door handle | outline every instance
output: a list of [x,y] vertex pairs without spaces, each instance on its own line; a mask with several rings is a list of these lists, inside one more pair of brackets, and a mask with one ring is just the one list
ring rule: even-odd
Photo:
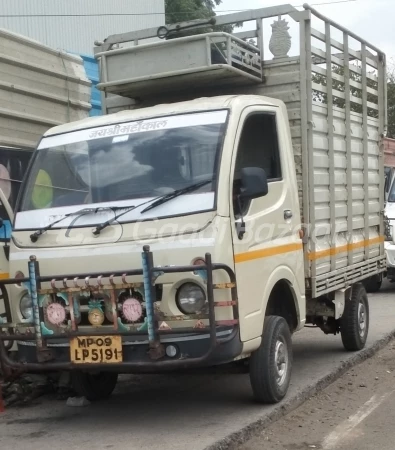
[[287,209],[288,210],[284,210],[284,219],[287,220],[291,219],[293,215],[291,210]]

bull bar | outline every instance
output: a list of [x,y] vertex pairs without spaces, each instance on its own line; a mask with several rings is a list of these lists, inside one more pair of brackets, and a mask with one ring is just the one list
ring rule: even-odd
[[[5,306],[8,322],[0,324],[0,362],[6,374],[12,369],[20,371],[40,372],[44,371],[101,369],[112,370],[155,370],[178,369],[200,366],[209,361],[218,347],[231,341],[238,333],[239,324],[237,290],[235,272],[225,264],[212,263],[211,253],[205,253],[205,264],[195,265],[154,267],[153,254],[148,246],[144,246],[142,254],[142,269],[99,273],[75,274],[52,276],[40,276],[39,263],[33,255],[28,262],[29,278],[13,278],[1,280],[0,285],[28,283],[33,305],[33,323],[25,324],[11,323],[9,299],[5,298]],[[51,340],[89,336],[139,336],[148,334],[149,349],[148,353],[150,361],[125,361],[117,363],[90,363],[56,362],[48,344]],[[160,320],[167,321],[196,320],[203,325],[202,320],[208,320],[208,327],[183,327],[170,329],[159,329],[159,321],[155,318],[154,301],[156,297],[155,286],[156,279],[165,274],[192,272],[205,280],[207,291],[208,314],[165,316]],[[110,292],[113,317],[113,329],[96,328],[90,331],[79,330],[75,315],[75,306],[73,294],[80,292],[104,292]],[[143,287],[146,311],[147,330],[126,330],[119,317],[115,289]],[[165,355],[161,336],[190,333],[191,331],[195,334],[209,334],[209,348],[202,356],[177,359],[162,359]],[[70,313],[71,329],[64,329],[62,333],[46,334],[43,329],[44,317],[44,309],[40,301],[40,295],[55,294],[62,292],[67,294]],[[10,358],[6,346],[6,342],[12,343],[16,341],[35,341],[37,362],[18,362]],[[233,319],[227,320],[215,320],[215,309],[219,307],[232,307]],[[231,301],[214,302],[214,289],[230,289]],[[213,280],[213,272],[219,270],[226,271],[230,282],[215,284]],[[33,333],[16,333],[14,329],[21,326],[35,328]],[[226,337],[217,338],[217,327],[226,327],[229,333]],[[143,276],[143,283],[131,283],[126,279],[132,276]],[[41,283],[51,283],[51,289],[42,289]],[[104,285],[102,280],[108,278],[109,283]],[[114,278],[121,279],[121,283],[116,283]]]

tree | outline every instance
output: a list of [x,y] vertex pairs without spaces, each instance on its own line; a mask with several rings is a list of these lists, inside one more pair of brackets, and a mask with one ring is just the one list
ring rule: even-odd
[[[215,7],[221,4],[223,0],[165,0],[165,16],[166,24],[170,24],[187,21],[201,19],[205,19],[209,20],[216,16]],[[194,28],[187,30],[169,34],[168,39],[169,39],[214,31],[221,31],[230,33],[234,30],[234,25],[226,25],[224,26],[215,26],[198,28]],[[239,26],[242,24],[235,24],[235,26]]]
[[223,0],[165,0],[165,5],[166,23],[169,24],[198,19],[209,19],[215,16],[215,7],[221,4]]
[[[392,62],[387,69],[387,103],[388,121],[387,136],[391,138],[395,138],[395,66]],[[323,103],[327,103],[327,95],[317,90],[313,90],[313,100]],[[326,76],[319,74],[313,74],[312,78],[314,83],[327,86],[327,81]],[[344,92],[344,83],[334,79],[332,81],[332,88],[338,91]],[[338,75],[344,76],[344,68],[337,65],[332,65],[332,71]],[[344,109],[344,100],[338,97],[334,97],[333,102],[335,106]],[[351,93],[354,97],[361,98],[362,94],[360,90],[353,86],[350,86]],[[353,71],[350,71],[350,79],[359,83],[361,82],[361,76]],[[362,112],[362,106],[356,103],[351,103],[351,110],[360,113]],[[367,87],[377,90],[377,83],[369,78],[367,78]],[[377,97],[369,93],[368,94],[368,101],[377,104]],[[372,117],[377,117],[377,111],[368,107],[368,115]]]
[[388,123],[387,136],[391,138],[395,139],[395,68],[393,65],[387,73],[387,99]]
[[[313,100],[327,104],[327,94],[324,93],[317,90],[313,90]],[[315,73],[312,78],[313,83],[320,84],[326,87],[327,85],[327,77],[323,75]],[[332,80],[332,89],[341,92],[345,91],[345,83],[334,78]],[[362,76],[352,70],[353,65],[350,65],[350,80],[361,84]],[[362,97],[362,91],[353,85],[351,83],[350,88],[351,96],[361,99]],[[344,109],[345,107],[345,100],[339,97],[333,96],[333,102],[334,106]],[[333,64],[332,67],[332,73],[344,77],[344,67]],[[352,111],[355,112],[362,113],[362,105],[352,102],[350,106]],[[378,83],[367,77],[367,87],[377,90],[377,84]],[[369,93],[368,94],[368,102],[376,104],[378,103],[377,97]],[[377,111],[368,107],[368,115],[372,117],[377,117]],[[357,69],[357,65],[353,67]]]

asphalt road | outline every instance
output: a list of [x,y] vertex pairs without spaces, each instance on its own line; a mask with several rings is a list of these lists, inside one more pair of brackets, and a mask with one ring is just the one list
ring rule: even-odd
[[[68,408],[65,402],[49,398],[41,398],[32,405],[22,408],[10,408],[0,418],[0,449],[21,450],[26,445],[30,450],[97,449],[118,449],[139,450],[143,449],[180,450],[201,450],[269,413],[273,407],[257,405],[252,400],[248,375],[244,374],[214,373],[202,375],[164,375],[130,377],[122,382],[110,400],[81,408]],[[325,336],[320,330],[306,329],[294,335],[294,372],[288,396],[293,396],[328,373],[352,355],[343,351],[340,336]],[[370,296],[371,319],[368,346],[395,329],[395,286],[386,286],[380,293]]]
[[395,429],[394,425],[395,405],[395,343],[393,342],[371,359],[354,368],[319,394],[311,398],[300,407],[243,445],[238,448],[241,450],[307,450],[311,449],[332,450],[393,450],[395,446]]

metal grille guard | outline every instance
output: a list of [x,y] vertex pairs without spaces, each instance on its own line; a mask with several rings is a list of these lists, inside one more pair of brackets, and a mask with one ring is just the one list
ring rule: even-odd
[[[211,254],[206,252],[204,265],[154,267],[153,254],[148,246],[144,246],[142,254],[142,269],[118,272],[61,275],[53,277],[40,275],[39,264],[35,256],[31,256],[28,264],[29,278],[0,280],[2,285],[29,283],[33,307],[33,323],[0,323],[0,362],[4,370],[16,369],[30,371],[85,369],[117,369],[142,369],[153,370],[157,369],[186,368],[200,365],[209,359],[217,347],[231,341],[238,332],[238,315],[236,277],[234,272],[228,265],[212,263]],[[151,361],[125,361],[121,363],[75,364],[71,362],[51,362],[53,355],[47,344],[50,340],[87,336],[104,335],[139,336],[148,334],[149,349],[148,354]],[[208,319],[208,327],[200,328],[185,327],[168,330],[159,328],[154,312],[155,286],[156,279],[164,274],[192,272],[205,278],[207,289],[208,314],[164,316],[163,321],[203,320]],[[93,331],[80,331],[75,317],[73,292],[99,292],[110,291],[113,317],[113,330],[93,328]],[[119,326],[123,324],[119,319],[115,293],[116,289],[139,287],[143,286],[146,308],[147,330],[131,331]],[[210,345],[208,351],[202,356],[191,358],[168,360],[161,360],[164,355],[164,349],[160,336],[170,334],[184,334],[191,331],[195,334],[210,334]],[[61,293],[66,293],[69,300],[71,329],[58,334],[46,334],[44,325],[44,309],[39,300],[40,295]],[[38,363],[24,363],[13,361],[7,354],[6,342],[12,343],[16,341],[35,341]],[[215,311],[216,307],[233,307],[233,320],[215,320]],[[231,289],[231,301],[214,302],[214,289]],[[223,270],[228,274],[230,282],[217,284],[212,283],[214,270]],[[223,338],[217,338],[217,326],[230,328],[230,334]],[[16,333],[14,329],[21,326],[34,328],[34,333]],[[132,276],[143,276],[143,283],[129,283],[126,278]],[[6,314],[11,321],[9,299],[5,298]],[[41,283],[51,283],[51,289],[41,289]],[[109,284],[103,284],[102,279],[109,278]],[[114,278],[121,278],[121,283],[115,283]],[[57,287],[57,283],[61,283],[61,287]],[[83,279],[83,285],[78,284]]]

